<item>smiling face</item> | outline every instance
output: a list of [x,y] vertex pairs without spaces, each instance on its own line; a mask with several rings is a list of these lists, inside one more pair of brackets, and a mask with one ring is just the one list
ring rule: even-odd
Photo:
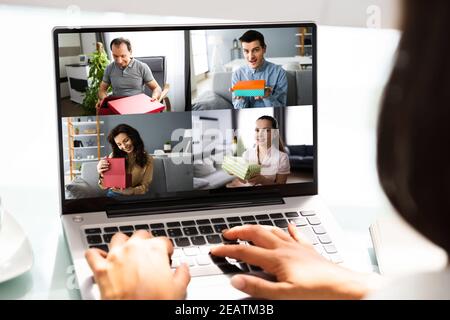
[[114,60],[116,64],[122,68],[125,68],[129,63],[131,59],[131,51],[129,51],[127,46],[124,42],[119,45],[112,45],[112,55]]
[[255,136],[256,144],[261,147],[270,148],[272,139],[272,125],[271,121],[263,119],[256,121],[255,134]]
[[244,57],[249,67],[253,69],[257,69],[258,68],[263,64],[264,60],[264,55],[266,51],[266,48],[262,47],[259,40],[254,40],[256,41],[248,42],[242,42],[242,46]]
[[122,151],[127,153],[128,154],[132,153],[134,149],[134,146],[132,141],[128,135],[124,133],[121,133],[114,137],[114,140],[118,148]]

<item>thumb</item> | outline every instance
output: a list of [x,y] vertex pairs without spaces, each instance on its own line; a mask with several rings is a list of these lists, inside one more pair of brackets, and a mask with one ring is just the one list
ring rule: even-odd
[[231,285],[237,289],[246,293],[253,297],[257,298],[270,299],[284,299],[288,284],[277,282],[268,281],[261,278],[255,276],[245,275],[237,275],[231,278]]
[[184,298],[185,292],[191,278],[188,266],[185,264],[180,265],[175,271],[173,276],[175,284],[178,288],[181,295],[181,298]]

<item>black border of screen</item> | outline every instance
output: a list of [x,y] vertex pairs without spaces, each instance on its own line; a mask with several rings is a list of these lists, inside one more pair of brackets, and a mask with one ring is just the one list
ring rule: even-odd
[[[232,198],[257,198],[264,194],[274,194],[284,197],[314,195],[318,194],[318,165],[317,109],[317,25],[313,22],[289,22],[268,23],[264,22],[240,23],[200,24],[132,26],[114,26],[58,27],[53,28],[54,61],[57,98],[58,144],[60,192],[62,214],[104,211],[115,206],[151,206],[160,202],[169,200],[182,204],[183,200],[191,200],[196,199],[201,207],[202,202],[211,203],[214,197],[221,198],[228,196]],[[271,186],[263,186],[248,188],[240,188],[225,190],[200,190],[170,193],[160,198],[145,198],[125,200],[119,200],[103,197],[65,200],[65,197],[62,122],[60,99],[59,58],[58,35],[66,33],[119,32],[154,31],[183,31],[217,29],[275,28],[278,27],[306,27],[312,29],[313,83],[313,140],[314,148],[313,181],[302,183]],[[185,40],[185,64],[186,108],[191,105],[190,82],[190,57],[189,42]]]

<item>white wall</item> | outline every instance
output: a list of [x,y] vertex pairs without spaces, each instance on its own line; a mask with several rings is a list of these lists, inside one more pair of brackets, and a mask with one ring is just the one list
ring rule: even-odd
[[87,11],[137,13],[141,14],[164,15],[252,21],[288,21],[311,20],[323,25],[332,25],[365,27],[369,24],[373,24],[375,19],[375,24],[385,28],[397,27],[398,9],[401,0],[279,0],[275,1],[269,0],[250,1],[232,0],[225,1],[195,0],[186,1],[174,0],[168,0],[157,2],[151,2],[139,0],[129,0],[125,2],[117,0],[102,1],[82,0],[2,0],[6,3],[45,6],[67,9],[71,11]]

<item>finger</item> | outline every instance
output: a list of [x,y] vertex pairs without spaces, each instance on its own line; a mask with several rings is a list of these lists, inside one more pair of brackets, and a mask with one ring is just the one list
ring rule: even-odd
[[89,266],[94,273],[95,274],[99,273],[102,270],[106,267],[106,262],[104,254],[101,252],[105,252],[103,250],[95,249],[88,249],[85,253],[85,257],[87,261]]
[[217,256],[227,257],[246,262],[252,265],[261,266],[264,270],[268,271],[272,270],[273,258],[270,254],[269,250],[262,248],[254,246],[238,244],[239,245],[221,245],[210,249],[211,254]]
[[289,223],[288,227],[288,231],[290,235],[294,240],[303,245],[306,245],[311,246],[312,244],[305,238],[300,234],[294,223]]
[[111,287],[107,272],[107,260],[103,257],[102,250],[90,249],[85,252],[85,257],[87,261],[89,266],[93,272],[95,281],[98,285],[101,293],[101,297],[104,298],[107,294]]
[[290,235],[281,229],[277,227],[266,226],[270,228],[269,230],[275,235],[281,239],[285,241],[287,241],[291,242],[295,241]]
[[184,263],[176,269],[174,273],[174,281],[177,287],[179,294],[180,295],[178,299],[183,299],[185,298],[186,290],[191,278],[188,266]]
[[291,285],[286,283],[278,282],[273,282],[262,279],[254,276],[246,275],[238,275],[231,278],[231,285],[237,289],[246,293],[253,297],[267,299],[284,299],[288,298],[288,291],[291,287]]
[[149,240],[152,247],[160,249],[162,248],[166,251],[169,256],[171,256],[173,252],[173,245],[169,238],[162,236],[158,237],[153,237],[153,238]]
[[150,239],[152,237],[150,233],[148,231],[144,230],[138,230],[133,233],[133,234],[130,238],[130,240],[135,239]]
[[280,238],[276,236],[272,233],[260,225],[243,225],[245,226],[240,226],[224,231],[223,235],[228,239],[232,240],[239,239],[248,241],[252,241],[256,245],[265,248],[275,248],[280,242]]
[[129,238],[129,237],[123,233],[121,232],[117,232],[111,239],[110,246],[110,250],[115,249],[113,248],[121,246],[127,242]]

